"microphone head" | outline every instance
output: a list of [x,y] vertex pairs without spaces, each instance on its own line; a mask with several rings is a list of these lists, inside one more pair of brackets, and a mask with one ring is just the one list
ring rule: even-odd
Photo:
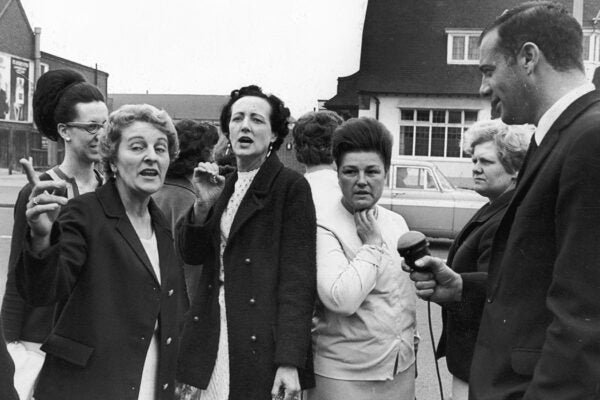
[[427,241],[426,237],[423,233],[416,231],[409,231],[402,235],[399,239],[397,245],[397,249],[402,256],[402,252],[410,249],[420,244],[424,241]]
[[412,268],[418,271],[424,272],[430,269],[426,267],[419,267],[415,265],[415,261],[427,255],[430,255],[429,247],[429,243],[426,237],[423,233],[416,231],[409,231],[400,237],[397,244],[397,249],[399,253],[404,259],[405,263]]

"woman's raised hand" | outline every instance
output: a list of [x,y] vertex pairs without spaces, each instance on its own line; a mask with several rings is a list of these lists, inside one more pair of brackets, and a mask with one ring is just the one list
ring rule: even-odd
[[61,195],[66,189],[66,183],[63,181],[40,181],[36,174],[30,161],[26,159],[21,159],[20,162],[23,167],[29,182],[32,186],[32,190],[27,205],[26,216],[29,227],[30,226],[32,239],[45,238],[49,237],[52,226],[57,217],[61,207],[67,203],[67,198]]
[[196,191],[197,201],[196,203],[208,209],[216,202],[222,192],[225,181],[225,177],[219,175],[219,169],[217,163],[211,163],[201,162],[194,170],[193,178],[192,182]]
[[383,245],[383,240],[380,229],[375,218],[375,209],[366,209],[354,212],[354,218],[357,229],[357,234],[364,244],[379,246]]

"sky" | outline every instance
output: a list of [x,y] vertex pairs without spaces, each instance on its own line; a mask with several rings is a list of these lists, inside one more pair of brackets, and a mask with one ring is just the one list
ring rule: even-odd
[[41,27],[41,50],[92,67],[98,64],[98,68],[109,73],[108,93],[229,94],[231,90],[250,84],[257,84],[285,101],[295,117],[314,108],[318,99],[328,99],[336,95],[337,77],[351,75],[359,69],[362,30],[367,0],[70,0],[21,0],[32,28]]

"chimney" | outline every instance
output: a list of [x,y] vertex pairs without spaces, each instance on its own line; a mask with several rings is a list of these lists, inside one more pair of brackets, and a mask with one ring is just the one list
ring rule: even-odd
[[41,38],[41,27],[35,27],[34,30],[34,81],[36,85],[38,80],[41,74],[41,48],[40,44]]
[[583,27],[583,1],[585,0],[573,0],[573,16]]

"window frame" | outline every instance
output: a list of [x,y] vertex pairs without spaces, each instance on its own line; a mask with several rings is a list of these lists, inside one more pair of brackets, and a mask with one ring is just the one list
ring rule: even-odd
[[[468,159],[469,157],[465,152],[463,147],[464,143],[464,134],[468,128],[478,120],[480,110],[474,109],[429,108],[409,107],[399,107],[398,138],[399,142],[398,149],[398,156],[415,157],[425,157],[439,159],[459,160]],[[434,146],[433,134],[439,132],[433,132],[440,130],[434,128],[443,128],[444,132],[443,139],[443,155],[431,155],[435,151]],[[460,129],[459,148],[459,156],[448,156],[450,135],[457,135],[456,129]],[[423,133],[424,128],[428,131],[427,136],[427,154],[416,154],[420,146],[417,142],[417,133]],[[439,114],[440,110],[444,112],[445,118],[444,122],[433,122],[435,113]],[[429,112],[429,121],[417,120],[417,114],[425,111]],[[460,112],[460,122],[450,122],[450,114]],[[406,135],[410,136],[410,153],[408,155],[404,144],[408,141]],[[477,120],[467,119],[467,113],[477,113]],[[412,110],[413,119],[406,119],[409,115]]]
[[[479,56],[475,59],[469,59],[469,51],[471,42],[470,38],[475,38],[476,47],[482,30],[462,29],[446,29],[447,39],[447,64],[462,65],[479,65]],[[453,47],[455,38],[459,38],[460,37],[464,38],[463,58],[459,59],[453,58]]]
[[[583,40],[582,44],[583,48],[583,61],[589,63],[600,63],[600,34],[599,32],[587,29],[583,29]],[[589,37],[589,41],[586,49],[585,43],[586,37]],[[588,54],[588,58],[585,58],[586,51]]]

